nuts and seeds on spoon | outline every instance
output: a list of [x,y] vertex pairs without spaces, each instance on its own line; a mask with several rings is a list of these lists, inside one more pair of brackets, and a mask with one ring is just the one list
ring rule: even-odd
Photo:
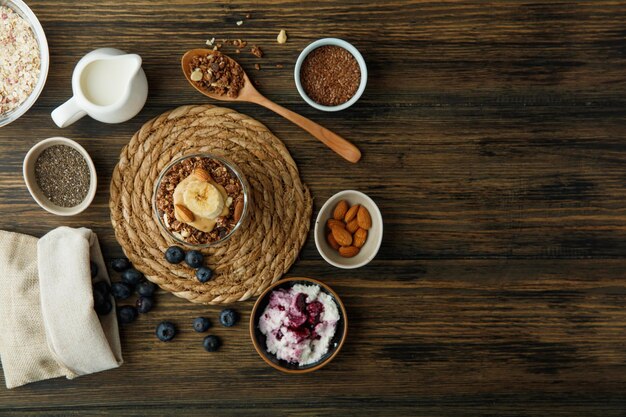
[[241,67],[234,61],[217,51],[214,51],[205,55],[194,56],[189,65],[190,79],[200,88],[210,93],[236,98],[245,84],[244,73]]

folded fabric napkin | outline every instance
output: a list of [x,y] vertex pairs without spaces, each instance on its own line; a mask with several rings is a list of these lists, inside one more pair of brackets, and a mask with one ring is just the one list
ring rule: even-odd
[[116,316],[114,310],[105,316],[98,316],[94,309],[90,260],[98,265],[98,275],[95,281],[102,280],[110,282],[96,235],[90,229],[61,227],[50,232],[40,239],[22,234],[0,231],[0,339],[0,358],[7,388],[12,388],[40,380],[63,376],[71,379],[78,376],[118,367],[123,363]]

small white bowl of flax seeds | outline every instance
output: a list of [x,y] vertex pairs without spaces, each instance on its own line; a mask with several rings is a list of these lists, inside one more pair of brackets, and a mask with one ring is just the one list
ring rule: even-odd
[[305,101],[314,108],[325,111],[337,111],[345,109],[352,105],[360,98],[364,91],[367,83],[367,69],[365,61],[359,51],[351,44],[343,40],[335,38],[324,38],[309,44],[300,54],[295,65],[294,76],[297,90]]
[[97,185],[97,177],[95,167],[91,158],[85,149],[75,141],[62,137],[52,137],[39,142],[31,148],[25,157],[23,165],[23,176],[28,189],[34,200],[45,210],[53,214],[64,216],[70,216],[78,214],[85,210],[91,203],[96,193]]

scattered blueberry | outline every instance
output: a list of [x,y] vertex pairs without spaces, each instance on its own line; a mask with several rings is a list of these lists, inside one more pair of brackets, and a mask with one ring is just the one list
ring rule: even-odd
[[201,252],[194,250],[187,252],[186,256],[185,257],[185,261],[190,267],[195,268],[200,268],[203,264],[203,256]]
[[123,324],[127,324],[132,323],[136,319],[138,314],[137,310],[134,306],[130,306],[126,305],[119,308],[117,312],[118,320]]
[[202,283],[204,283],[208,281],[212,278],[213,274],[213,271],[209,268],[204,266],[199,268],[196,271],[196,276],[198,280]]
[[133,268],[130,268],[123,272],[121,276],[123,282],[132,286],[136,285],[142,281],[144,276],[141,272]]
[[93,286],[93,290],[94,308],[98,309],[97,308],[97,307],[102,305],[108,297],[107,293],[101,290],[95,285]]
[[99,281],[93,285],[93,288],[94,292],[98,292],[105,296],[109,295],[110,293],[110,289],[109,284],[105,281]]
[[111,292],[114,297],[118,300],[122,300],[126,299],[131,296],[132,292],[131,288],[126,283],[120,282],[116,282],[112,284],[111,288]]
[[97,314],[100,315],[105,315],[109,314],[112,309],[112,304],[109,297],[108,296],[99,304],[94,304],[94,308]]
[[172,323],[167,321],[163,321],[157,326],[156,330],[156,334],[159,339],[164,342],[167,342],[172,340],[176,334],[176,326]]
[[92,279],[96,277],[98,273],[98,266],[95,262],[91,261],[90,262],[90,269],[91,277]]
[[221,345],[221,343],[220,339],[216,336],[212,335],[209,335],[204,338],[203,343],[204,349],[209,352],[213,352],[218,350]]
[[211,327],[211,323],[209,319],[205,317],[197,317],[193,322],[193,327],[196,332],[204,332],[210,328]]
[[132,266],[130,262],[127,258],[116,258],[111,261],[111,266],[114,271],[119,272],[123,272],[130,268]]
[[136,289],[138,295],[146,297],[152,297],[156,289],[156,285],[153,283],[148,281],[144,281],[137,284]]
[[220,322],[223,326],[227,327],[231,327],[235,325],[239,318],[237,312],[231,309],[225,309],[221,311],[220,316]]
[[177,246],[171,246],[166,250],[165,254],[165,258],[168,262],[173,264],[177,264],[181,262],[185,259],[185,253],[183,249],[181,247]]
[[137,300],[136,302],[136,306],[139,313],[148,313],[152,308],[154,304],[153,299],[149,297],[140,296]]

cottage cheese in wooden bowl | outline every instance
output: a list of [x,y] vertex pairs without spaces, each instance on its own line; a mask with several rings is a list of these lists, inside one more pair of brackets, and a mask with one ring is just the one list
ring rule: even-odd
[[25,113],[34,103],[42,91],[47,75],[49,64],[49,53],[45,35],[39,22],[34,14],[22,0],[0,0],[0,127],[12,122]]
[[341,349],[347,333],[347,316],[346,311],[338,295],[324,283],[310,278],[300,277],[281,280],[269,287],[258,299],[253,309],[250,324],[250,331],[254,347],[265,362],[278,370],[288,373],[304,373],[319,369],[331,361]]

